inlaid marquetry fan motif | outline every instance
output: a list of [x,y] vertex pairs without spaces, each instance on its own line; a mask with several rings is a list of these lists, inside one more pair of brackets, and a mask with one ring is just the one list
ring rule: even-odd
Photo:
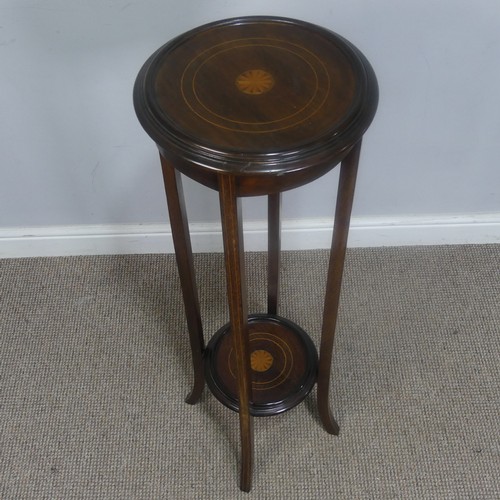
[[274,77],[269,73],[261,69],[253,69],[244,72],[238,76],[235,83],[238,89],[242,92],[247,94],[258,95],[268,92],[274,85]]
[[250,361],[252,370],[259,372],[264,372],[268,370],[272,366],[273,362],[273,357],[268,351],[259,349],[261,350],[256,350],[251,353]]

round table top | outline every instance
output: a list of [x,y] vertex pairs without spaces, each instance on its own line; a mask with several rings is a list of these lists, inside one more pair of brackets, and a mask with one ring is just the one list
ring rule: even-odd
[[269,17],[245,17],[208,24],[179,36],[156,51],[143,66],[137,78],[134,90],[135,109],[142,126],[164,152],[172,156],[215,171],[236,174],[249,173],[284,173],[300,165],[337,160],[359,140],[373,119],[378,101],[378,89],[374,72],[365,57],[349,42],[332,32],[314,25],[295,20]]

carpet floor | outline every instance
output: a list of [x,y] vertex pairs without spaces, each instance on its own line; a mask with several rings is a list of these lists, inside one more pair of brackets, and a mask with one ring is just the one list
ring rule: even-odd
[[[225,408],[206,389],[199,405],[184,404],[192,379],[188,338],[175,262],[172,255],[137,255],[0,260],[0,496],[1,500],[50,499],[364,499],[500,499],[500,245],[352,249],[348,250],[334,355],[331,396],[333,410],[341,429],[339,437],[327,435],[318,420],[314,390],[304,403],[280,416],[255,419],[255,462],[252,491],[248,495],[238,490],[239,431],[237,414]],[[324,251],[283,253],[280,314],[300,324],[318,344],[328,254]],[[227,320],[223,262],[221,254],[198,254],[195,259],[206,340]],[[247,254],[250,313],[265,311],[266,256],[260,253]]]

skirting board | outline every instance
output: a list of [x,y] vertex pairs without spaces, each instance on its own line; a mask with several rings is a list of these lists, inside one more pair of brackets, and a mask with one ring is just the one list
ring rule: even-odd
[[[173,246],[169,225],[149,224],[126,224],[122,225],[93,225],[16,228],[0,228],[0,258],[120,254],[173,253]],[[500,213],[469,216],[378,218],[352,218],[348,247],[366,247],[457,244],[477,244],[500,243]],[[330,247],[332,234],[332,219],[300,219],[282,221],[282,250],[304,250]],[[193,252],[222,252],[221,224],[195,223],[190,226]],[[244,236],[245,251],[262,251],[267,249],[267,221],[252,221],[244,224]]]

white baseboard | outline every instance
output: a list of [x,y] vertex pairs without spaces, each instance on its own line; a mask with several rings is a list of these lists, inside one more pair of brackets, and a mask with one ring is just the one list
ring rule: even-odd
[[[173,253],[173,247],[169,225],[131,224],[127,225],[93,225],[16,228],[0,228],[0,258],[59,256],[117,254]],[[500,213],[469,216],[376,218],[352,218],[349,239],[349,247],[369,247],[448,244],[473,244],[500,243]],[[331,247],[332,219],[301,219],[282,221],[282,249],[287,250],[305,250]],[[190,226],[194,252],[219,252],[223,250],[220,224],[208,223],[197,223]],[[245,250],[252,251],[267,250],[267,225],[264,220],[245,223]]]

